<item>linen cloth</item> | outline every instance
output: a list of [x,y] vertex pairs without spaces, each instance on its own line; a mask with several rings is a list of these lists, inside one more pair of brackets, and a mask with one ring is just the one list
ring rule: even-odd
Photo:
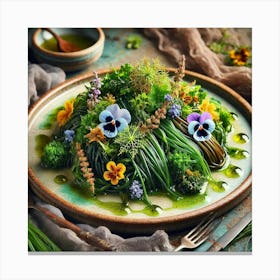
[[[252,69],[245,66],[230,66],[226,64],[225,55],[213,52],[209,47],[212,42],[220,41],[223,37],[224,29],[220,28],[145,28],[142,33],[152,40],[154,40],[159,50],[167,55],[178,64],[179,63],[183,53],[186,58],[186,69],[201,73],[223,83],[231,88],[244,97],[247,101],[251,102],[252,86]],[[246,46],[251,47],[252,43],[251,34],[251,29],[241,28],[236,29],[232,28],[227,28],[227,43],[237,46]]]

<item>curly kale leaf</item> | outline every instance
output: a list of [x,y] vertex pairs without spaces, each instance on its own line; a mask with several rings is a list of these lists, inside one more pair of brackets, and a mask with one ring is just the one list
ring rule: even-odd
[[131,92],[131,84],[130,75],[132,67],[130,64],[125,64],[120,67],[120,69],[114,70],[111,72],[106,74],[102,81],[102,84],[101,89],[102,93],[110,93],[117,97],[117,96],[121,96],[126,95],[126,94]]

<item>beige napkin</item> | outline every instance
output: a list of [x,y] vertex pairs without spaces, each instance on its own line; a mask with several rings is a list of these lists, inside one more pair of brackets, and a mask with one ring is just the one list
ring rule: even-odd
[[65,81],[66,76],[65,72],[61,69],[57,67],[51,65],[45,64],[39,64],[29,63],[28,66],[28,104],[30,105],[36,101],[39,97],[39,96],[63,81]]
[[[223,35],[224,29],[220,28],[146,28],[142,30],[146,36],[156,42],[158,49],[166,54],[178,64],[183,54],[186,56],[186,69],[201,73],[221,82],[235,90],[251,103],[252,77],[252,69],[245,66],[230,66],[226,64],[224,55],[213,52],[209,47],[212,42],[216,42],[222,39]],[[251,47],[251,29],[241,28],[236,29],[232,28],[227,28],[226,31],[228,35],[227,43],[228,42],[238,46],[247,46]]]

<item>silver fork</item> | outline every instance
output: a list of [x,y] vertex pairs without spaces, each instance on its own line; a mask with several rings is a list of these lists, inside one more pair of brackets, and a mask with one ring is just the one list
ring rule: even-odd
[[184,248],[192,249],[197,247],[207,240],[216,223],[214,221],[216,217],[216,214],[211,213],[203,219],[200,223],[184,236],[181,240],[181,244],[173,250],[175,251],[179,251],[183,249]]

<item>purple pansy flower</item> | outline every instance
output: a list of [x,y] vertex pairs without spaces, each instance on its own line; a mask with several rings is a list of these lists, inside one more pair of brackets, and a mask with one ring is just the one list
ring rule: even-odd
[[194,139],[198,141],[205,141],[210,139],[211,138],[211,134],[214,130],[215,128],[215,124],[210,113],[206,112],[205,112],[200,115],[199,113],[191,113],[187,118],[188,126],[188,130],[189,134],[193,135]]
[[134,180],[132,184],[129,189],[130,191],[130,195],[132,199],[139,199],[143,196],[143,192],[142,185],[138,182],[140,181]]
[[65,130],[64,133],[65,137],[65,141],[68,142],[72,142],[75,134],[74,130]]
[[128,110],[126,109],[120,109],[117,103],[109,106],[99,114],[99,119],[101,123],[98,126],[106,137],[111,138],[116,137],[117,133],[125,129],[131,121],[131,116]]

